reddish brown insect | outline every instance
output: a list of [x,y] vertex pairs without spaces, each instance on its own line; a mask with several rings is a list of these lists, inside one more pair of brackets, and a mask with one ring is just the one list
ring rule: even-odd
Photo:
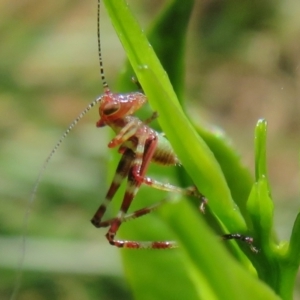
[[[152,129],[148,125],[156,115],[156,114],[144,122],[132,115],[148,100],[143,93],[138,92],[134,92],[126,94],[112,93],[106,81],[104,71],[101,52],[100,35],[100,0],[98,0],[97,28],[98,32],[98,49],[100,68],[100,72],[104,93],[95,101],[100,103],[99,108],[100,120],[96,123],[97,127],[110,126],[117,135],[108,144],[108,148],[119,147],[119,152],[122,156],[117,168],[111,185],[106,195],[105,200],[100,206],[94,215],[91,221],[94,226],[98,227],[109,227],[106,237],[111,245],[124,248],[141,248],[164,249],[177,247],[176,242],[172,241],[153,241],[155,242],[119,240],[115,239],[116,234],[121,224],[125,221],[140,217],[151,212],[168,200],[166,199],[153,205],[128,214],[128,210],[141,185],[145,184],[149,186],[160,190],[179,193],[183,195],[192,196],[199,198],[201,202],[200,209],[203,213],[207,200],[203,195],[199,193],[195,187],[182,188],[168,184],[162,183],[146,176],[147,169],[151,162],[167,166],[172,166],[180,163],[171,145],[164,135]],[[102,218],[105,213],[107,206],[110,203],[121,184],[127,177],[127,184],[126,189],[118,215],[114,218],[102,222]],[[252,245],[253,238],[236,233],[232,234],[227,234],[223,236],[224,240],[234,239],[243,241],[249,244],[252,251],[257,252],[257,249]]]
[[[194,187],[182,188],[168,184],[162,183],[146,176],[146,172],[151,161],[152,162],[167,166],[172,166],[180,163],[169,142],[164,135],[152,129],[148,124],[155,117],[155,113],[149,120],[143,121],[132,115],[148,100],[142,92],[134,92],[126,94],[112,93],[105,79],[101,50],[100,39],[100,19],[99,15],[100,7],[100,1],[98,1],[98,15],[97,19],[98,35],[98,48],[100,67],[100,71],[104,92],[96,101],[100,103],[99,108],[100,119],[97,123],[97,127],[110,126],[117,135],[108,144],[108,148],[119,147],[119,152],[122,156],[117,168],[111,185],[106,195],[105,200],[100,206],[93,217],[91,222],[97,227],[110,227],[106,235],[110,244],[118,247],[131,248],[172,248],[176,247],[176,243],[167,241],[145,242],[135,241],[115,240],[115,236],[121,224],[126,220],[143,216],[158,207],[161,203],[127,214],[129,208],[141,185],[144,184],[154,188],[166,191],[179,193],[183,195],[194,196],[201,200],[201,208],[203,211],[206,200]],[[114,196],[121,184],[127,177],[127,184],[120,210],[117,217],[106,221],[101,221],[108,205]]]

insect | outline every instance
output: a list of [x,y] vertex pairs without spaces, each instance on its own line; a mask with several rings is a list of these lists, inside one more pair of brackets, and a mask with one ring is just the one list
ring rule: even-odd
[[[143,216],[151,212],[169,200],[165,199],[151,206],[143,208],[131,213],[127,212],[141,185],[145,184],[153,188],[165,191],[179,193],[183,195],[197,197],[200,201],[200,211],[204,212],[204,210],[207,200],[195,187],[182,188],[169,184],[165,184],[146,176],[147,169],[151,162],[167,166],[171,166],[180,164],[179,160],[176,155],[171,145],[164,135],[154,130],[148,125],[158,115],[154,113],[149,119],[142,121],[133,115],[147,100],[146,96],[140,92],[135,92],[124,94],[114,93],[110,90],[105,77],[102,56],[100,38],[100,0],[98,0],[97,21],[98,51],[99,58],[100,72],[104,93],[96,101],[100,103],[99,108],[100,120],[95,124],[99,127],[108,126],[112,128],[116,135],[108,144],[109,148],[119,147],[119,151],[122,155],[111,184],[109,188],[104,201],[98,208],[91,221],[94,226],[98,228],[103,227],[109,227],[106,237],[111,245],[121,248],[132,248],[136,249],[141,248],[164,249],[177,247],[177,243],[173,241],[153,241],[155,242],[121,240],[115,239],[116,233],[123,222]],[[117,217],[104,221],[102,219],[109,204],[122,183],[127,178],[126,190]],[[236,233],[223,235],[224,240],[236,239],[248,243],[253,253],[258,251],[252,244],[253,238]]]
[[[182,188],[168,184],[163,183],[146,176],[148,166],[152,162],[166,166],[171,166],[181,164],[169,142],[164,135],[154,130],[148,125],[157,115],[154,113],[149,119],[142,121],[132,114],[148,101],[146,97],[142,92],[135,92],[124,94],[113,93],[110,89],[106,81],[105,77],[101,52],[100,35],[100,1],[98,1],[97,29],[98,39],[98,48],[100,68],[100,72],[104,93],[98,99],[100,120],[96,123],[97,127],[110,126],[117,135],[108,144],[109,148],[119,147],[119,152],[122,156],[116,170],[115,175],[104,200],[94,215],[91,221],[94,226],[98,227],[109,227],[106,237],[111,245],[126,248],[172,248],[176,247],[176,243],[172,241],[165,241],[147,242],[120,240],[115,239],[116,234],[120,226],[124,221],[142,216],[150,212],[159,206],[162,202],[149,207],[144,208],[129,214],[127,212],[141,185],[145,184],[153,188],[170,192],[174,192],[199,198],[201,202],[200,209],[204,211],[204,206],[207,201],[203,195],[199,193],[195,187]],[[114,218],[106,221],[102,221],[103,216],[109,203],[110,203],[121,184],[127,177],[127,182],[126,189],[118,215]]]

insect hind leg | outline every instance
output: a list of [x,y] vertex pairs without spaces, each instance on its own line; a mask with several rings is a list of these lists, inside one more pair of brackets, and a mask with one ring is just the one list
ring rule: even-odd
[[[161,206],[166,203],[175,201],[171,198],[169,196],[158,202],[146,207],[142,208],[130,213],[125,214],[122,218],[122,223],[132,220],[133,220],[146,215],[156,210]],[[111,218],[111,219],[104,221],[103,220],[100,224],[102,225],[99,227],[107,227],[111,225],[117,218]]]
[[229,234],[225,234],[222,236],[223,240],[230,240],[232,239],[239,240],[248,244],[252,252],[256,253],[260,252],[259,251],[253,244],[254,239],[252,237],[237,233],[233,233]]
[[129,208],[140,187],[143,182],[136,177],[135,170],[137,169],[144,175],[150,162],[158,140],[154,136],[149,144],[150,146],[145,149],[146,137],[142,136],[139,140],[136,150],[134,154],[135,155],[128,173],[128,179],[125,193],[118,216],[115,218],[101,223],[102,226],[110,226],[106,236],[107,239],[111,245],[121,248],[127,248],[138,249],[142,248],[163,249],[173,248],[177,247],[176,242],[170,241],[157,241],[153,242],[149,241],[139,242],[140,241],[121,240],[115,239],[115,237],[119,228],[124,221],[139,217],[149,213],[161,205],[161,203],[141,209],[131,214],[126,214]]
[[178,247],[177,242],[173,241],[145,241],[123,240],[115,239],[115,235],[111,234],[111,228],[117,224],[118,227],[124,222],[132,220],[143,216],[148,214],[157,209],[164,204],[173,200],[169,198],[166,198],[154,204],[124,215],[121,220],[118,218],[114,218],[103,222],[103,226],[107,226],[111,225],[110,229],[106,236],[110,244],[115,246],[119,248],[140,249],[172,249]]
[[129,170],[128,175],[128,179],[126,189],[118,216],[110,221],[110,226],[108,231],[106,235],[106,237],[108,241],[111,245],[116,246],[121,248],[125,247],[132,248],[138,248],[138,247],[135,242],[126,241],[122,240],[115,240],[115,236],[126,215],[127,212],[135,196],[138,191],[141,184],[141,183],[135,180],[134,176],[132,176],[132,166]]
[[103,226],[101,221],[104,214],[109,204],[123,181],[127,176],[129,172],[132,162],[134,159],[134,154],[130,149],[126,149],[123,154],[121,159],[117,167],[116,172],[111,185],[106,195],[104,202],[100,205],[98,209],[94,215],[91,221],[94,226],[98,228]]
[[186,196],[193,196],[200,199],[200,210],[203,214],[205,210],[205,206],[208,201],[206,197],[198,191],[196,187],[192,186],[193,187],[183,188],[167,183],[163,183],[159,181],[146,176],[145,177],[146,170],[147,170],[157,146],[158,141],[157,137],[152,137],[152,139],[148,139],[148,141],[145,139],[140,139],[136,151],[136,158],[133,164],[132,173],[135,178],[135,180],[139,182],[147,185],[153,188],[164,191],[176,193]]

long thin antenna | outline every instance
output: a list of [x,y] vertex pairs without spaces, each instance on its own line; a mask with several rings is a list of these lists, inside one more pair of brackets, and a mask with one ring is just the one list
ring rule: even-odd
[[97,19],[97,29],[98,47],[99,66],[100,68],[100,75],[104,91],[104,92],[108,92],[110,91],[107,81],[106,83],[106,79],[104,71],[102,55],[101,49],[100,34],[100,0],[98,0]]
[[[36,197],[38,187],[40,183],[46,169],[50,161],[54,155],[65,139],[77,124],[95,105],[101,101],[102,97],[103,96],[99,96],[84,109],[73,122],[69,125],[67,129],[62,135],[58,141],[52,149],[48,156],[44,162],[40,170],[29,199],[26,211],[24,216],[22,230],[21,252],[21,256],[18,263],[17,269],[17,273],[14,288],[10,300],[15,300],[21,285],[22,269],[24,264],[26,248],[26,237],[28,228],[28,224],[29,218],[33,203]],[[97,21],[98,52],[99,58],[100,70],[100,74],[103,86],[104,92],[110,92],[109,87],[106,81],[104,72],[103,63],[101,52],[100,35],[100,0],[98,0]]]
[[50,161],[56,152],[70,132],[77,124],[95,105],[101,101],[102,96],[97,98],[86,107],[69,126],[52,149],[48,156],[44,162],[40,170],[32,191],[30,196],[26,211],[23,219],[21,249],[21,256],[18,263],[17,269],[17,273],[14,288],[10,300],[16,299],[17,294],[19,290],[21,284],[22,270],[24,264],[26,248],[26,240],[28,225],[29,218],[33,203],[36,197],[37,190],[46,169]]

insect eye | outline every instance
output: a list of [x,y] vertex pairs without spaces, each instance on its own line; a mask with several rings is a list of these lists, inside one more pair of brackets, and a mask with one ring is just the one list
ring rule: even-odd
[[120,105],[113,104],[111,105],[107,105],[103,110],[104,114],[107,115],[111,115],[115,113],[120,109]]

